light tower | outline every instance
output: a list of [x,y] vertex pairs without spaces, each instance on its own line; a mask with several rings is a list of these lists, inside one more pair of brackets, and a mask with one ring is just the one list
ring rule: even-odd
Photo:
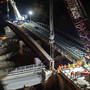
[[53,0],[50,0],[50,42],[49,40],[50,44],[50,55],[53,59],[54,57],[54,36],[53,23]]
[[31,15],[33,15],[33,12],[31,11],[29,11],[30,19],[30,23],[31,21]]
[[7,18],[9,21],[9,4],[8,1],[10,0],[7,0]]

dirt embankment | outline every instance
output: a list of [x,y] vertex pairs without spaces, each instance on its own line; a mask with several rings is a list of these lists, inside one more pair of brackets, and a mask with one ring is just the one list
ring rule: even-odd
[[51,76],[46,83],[45,89],[43,90],[78,90],[76,88],[64,79],[61,75],[56,73],[57,74],[52,74]]
[[58,86],[58,79],[56,74],[52,74],[51,76],[46,83],[45,88],[44,90],[60,90]]

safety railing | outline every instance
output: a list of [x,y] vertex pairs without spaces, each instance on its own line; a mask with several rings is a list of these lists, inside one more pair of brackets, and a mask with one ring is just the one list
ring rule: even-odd
[[[80,53],[73,51],[69,48],[69,50],[70,50],[76,54],[76,55],[80,55],[81,56],[86,55],[85,50],[85,49],[71,42],[64,38],[63,38],[60,36],[59,35],[60,39],[62,38],[63,41],[66,41],[67,44],[71,44],[71,46],[75,46],[76,48],[76,50],[77,48],[79,52],[82,52]],[[49,26],[49,25],[38,22],[35,24],[37,24],[46,29],[50,29]],[[66,33],[59,31],[67,36],[68,36],[70,35],[65,34]],[[54,28],[55,33],[56,31],[58,30]],[[74,40],[76,41],[75,38]],[[74,37],[72,37],[70,36],[72,38]],[[77,42],[78,42],[78,41],[77,40]]]
[[41,72],[42,68],[45,68],[45,64],[44,66],[42,62],[40,65],[39,63],[38,67],[36,64],[24,66],[22,66],[18,68],[12,69],[14,68],[7,69],[7,71],[9,74],[7,75],[12,75],[24,73],[31,72],[29,73],[34,72],[32,73],[37,73]]
[[[79,46],[62,37],[63,37],[56,34],[56,37],[58,37],[57,39],[60,37],[59,41],[61,41],[58,43],[63,42],[64,45],[60,45],[67,49],[66,50],[71,51],[73,53],[73,55],[75,55],[76,57],[79,57],[81,59],[83,55],[85,55],[85,50],[82,47]],[[49,34],[49,25],[47,25],[39,22],[36,23],[32,21],[32,23],[34,25],[34,27],[39,30],[45,31],[45,33],[43,34],[44,36]],[[78,49],[78,52],[75,52],[75,50],[71,49],[73,46],[76,47],[76,49]],[[53,30],[57,31],[56,29]],[[64,47],[65,44],[65,47]],[[45,28],[43,29],[43,28]],[[40,32],[38,31],[38,32]],[[62,32],[61,32],[62,33]],[[45,34],[46,33],[46,34]],[[64,33],[63,33],[64,34]],[[66,35],[66,34],[65,34]],[[59,36],[59,37],[58,37]],[[62,43],[61,43],[62,44]],[[80,53],[81,52],[81,53]]]

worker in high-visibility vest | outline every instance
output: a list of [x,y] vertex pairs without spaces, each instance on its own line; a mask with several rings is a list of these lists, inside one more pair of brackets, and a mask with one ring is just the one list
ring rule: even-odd
[[60,72],[60,64],[57,69],[58,73]]

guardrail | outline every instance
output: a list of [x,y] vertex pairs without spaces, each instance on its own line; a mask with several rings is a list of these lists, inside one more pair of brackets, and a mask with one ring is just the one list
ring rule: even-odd
[[[82,60],[82,56],[86,56],[85,49],[81,47],[80,46],[75,44],[64,38],[63,38],[60,36],[59,35],[61,41],[61,37],[62,39],[63,43],[68,44],[66,45],[70,44],[72,45],[68,48],[69,47],[65,48],[68,49],[73,53],[80,57]],[[32,21],[32,23],[36,26],[34,27],[39,27],[36,29],[40,29],[40,28],[46,31],[49,33],[48,29],[49,31],[50,28],[48,27],[50,26],[39,22],[36,23]],[[62,32],[60,32],[66,35],[67,36],[71,37],[72,39],[72,37]],[[75,47],[74,50],[70,48],[74,46]],[[56,31],[58,30],[54,28],[55,32]],[[78,50],[78,52],[75,52],[75,50]],[[43,28],[44,28],[45,29],[43,29]],[[75,39],[75,41],[76,41],[76,40]],[[66,42],[65,43],[65,41],[66,41]],[[77,42],[78,42],[78,41],[77,40]]]
[[13,69],[15,68],[6,69],[6,71],[7,71],[9,76],[23,73],[27,72],[25,73],[29,72],[32,73],[30,72],[37,73],[38,73],[42,71],[42,68],[45,68],[45,64],[44,66],[42,62],[41,64],[37,66],[36,64],[24,66],[18,67],[20,68],[17,68]]

